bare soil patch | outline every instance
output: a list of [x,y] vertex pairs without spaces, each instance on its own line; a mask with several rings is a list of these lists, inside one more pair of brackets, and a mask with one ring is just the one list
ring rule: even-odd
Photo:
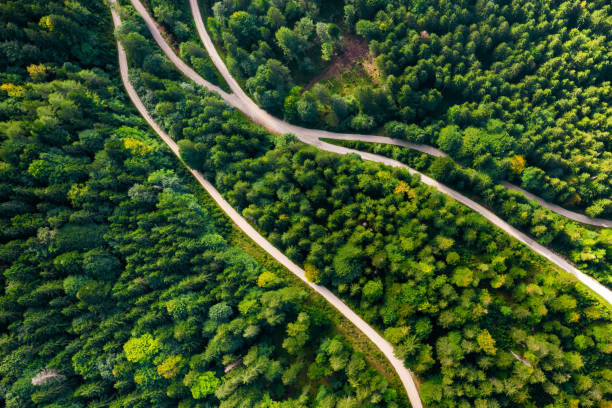
[[310,81],[303,89],[305,91],[311,88],[317,83],[326,79],[335,77],[346,71],[350,70],[355,64],[361,61],[366,71],[374,80],[378,79],[380,76],[375,66],[374,61],[369,52],[367,41],[361,37],[353,35],[344,35],[342,47],[342,54],[333,58],[331,64],[324,70]]

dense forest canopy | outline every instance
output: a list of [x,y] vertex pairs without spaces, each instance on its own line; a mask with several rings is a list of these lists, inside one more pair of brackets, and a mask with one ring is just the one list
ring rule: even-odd
[[[465,168],[448,158],[429,157],[410,150],[390,147],[384,148],[372,146],[366,143],[359,143],[359,149],[375,151],[390,155],[421,171],[425,171],[431,176],[495,209],[495,212],[511,224],[527,233],[544,245],[550,246],[569,258],[582,270],[596,277],[601,282],[609,285],[612,278],[612,264],[611,233],[609,229],[596,230],[590,229],[578,223],[567,222],[566,219],[530,202],[520,194],[514,193],[498,185],[498,181],[489,174],[469,168]],[[185,27],[182,21],[193,23],[184,17],[190,14],[186,3],[175,2],[176,9],[169,13],[166,0],[152,1],[152,12],[158,20],[169,22],[163,27],[170,33],[168,37],[170,41],[180,38],[186,42],[176,41],[177,48],[183,52],[186,48],[195,49],[198,36],[193,25],[188,31],[178,30],[177,26]],[[309,18],[318,19],[323,14],[332,19],[340,16],[337,3],[319,8],[312,5],[306,8],[305,3],[299,3],[299,7],[289,1],[285,6],[293,10],[303,10]],[[209,5],[216,15],[222,10],[243,7],[252,12],[263,9],[264,3],[245,5],[218,2]],[[458,134],[453,128],[445,128],[440,135],[446,150],[460,146],[462,142],[457,138]],[[390,135],[401,138],[408,128],[395,120],[384,126]],[[510,170],[523,171],[526,163],[523,157],[515,157],[509,162]],[[218,37],[219,33],[213,19],[208,18],[209,31]],[[294,93],[285,100],[296,102],[299,93]],[[270,9],[281,7],[279,2],[269,4]],[[494,142],[500,146],[506,143],[502,139]],[[199,70],[203,75],[209,77],[206,70]],[[318,92],[323,88],[315,87],[312,92]],[[185,59],[194,62],[190,56],[186,54]],[[417,125],[411,124],[410,129],[415,130]],[[167,126],[171,127],[176,125],[168,121]],[[342,86],[347,88],[354,84],[349,83]],[[475,135],[472,141],[477,140],[480,136]],[[425,134],[419,130],[420,138]],[[226,56],[231,65],[230,55]],[[317,45],[315,40],[310,46]],[[347,77],[343,73],[341,80]],[[498,120],[495,126],[501,126]],[[337,61],[330,66],[337,66]],[[340,60],[346,59],[346,54]],[[299,63],[293,70],[299,67]]]
[[[147,131],[131,106],[119,80],[109,10],[102,2],[20,1],[0,5],[0,202],[0,405],[12,408],[39,407],[164,407],[199,408],[339,406],[396,407],[404,400],[357,350],[353,350],[325,312],[307,301],[307,292],[267,269],[222,236],[232,230],[218,211],[207,210],[193,194],[184,169],[152,132]],[[137,46],[142,35],[134,33],[124,41]],[[251,127],[242,121],[234,121],[235,132]],[[140,61],[148,67],[157,66],[145,57]]]
[[409,149],[388,145],[372,143],[329,140],[330,143],[335,143],[362,151],[368,151],[381,155],[391,157],[433,177],[454,188],[478,199],[485,205],[493,209],[495,213],[510,224],[529,234],[540,243],[555,250],[569,259],[582,271],[592,275],[602,284],[612,287],[612,228],[594,228],[569,220],[563,216],[550,211],[534,202],[530,201],[521,193],[510,190],[493,182],[487,175],[470,168],[463,168],[447,157],[435,157]]
[[612,336],[610,310],[579,285],[475,214],[424,185],[405,171],[362,162],[358,157],[333,155],[305,146],[287,135],[271,138],[257,127],[238,128],[233,125],[238,118],[222,101],[189,84],[168,77],[155,80],[153,92],[142,79],[150,77],[141,66],[134,66],[134,82],[151,97],[146,101],[158,122],[170,129],[187,163],[212,178],[225,197],[276,246],[304,267],[310,279],[332,288],[369,322],[381,330],[410,368],[422,379],[421,396],[427,406],[461,407],[595,406],[610,403],[610,347]]
[[[495,180],[509,180],[561,205],[584,209],[589,216],[612,217],[612,139],[610,135],[612,63],[609,56],[612,45],[612,9],[607,1],[464,1],[350,0],[330,2],[285,0],[250,2],[225,0],[209,3],[208,28],[226,54],[226,63],[234,75],[245,80],[245,87],[262,107],[297,123],[339,130],[376,132],[382,127],[389,136],[436,145],[462,163],[489,175]],[[354,53],[361,36],[367,40],[369,53]],[[326,75],[319,74],[330,61],[337,66]]]
[[[97,1],[31,1],[0,4],[0,327],[0,400],[6,407],[257,407],[405,407],[403,397],[352,348],[324,311],[309,302],[304,288],[265,268],[231,241],[227,221],[195,195],[182,167],[134,113],[119,81],[107,6]],[[183,160],[213,181],[226,198],[277,247],[305,268],[308,278],[332,289],[393,344],[398,355],[417,374],[426,407],[606,407],[612,404],[612,316],[610,308],[573,280],[469,210],[401,170],[323,152],[299,143],[289,135],[273,137],[207,92],[186,81],[158,51],[145,26],[128,5],[122,10],[125,23],[116,33],[128,52],[132,82],[158,123],[178,142]],[[489,180],[457,174],[457,180],[490,189],[491,179],[509,177],[509,169],[523,168],[519,177],[555,185],[566,181],[592,213],[606,214],[609,189],[603,176],[609,153],[606,95],[610,61],[578,57],[581,47],[593,40],[593,55],[609,41],[609,6],[602,3],[437,3],[417,2],[373,1],[321,2],[286,0],[228,1],[211,3],[209,25],[224,48],[233,73],[239,73],[256,100],[277,113],[311,125],[368,130],[381,126],[394,136],[458,150],[456,158],[488,173]],[[209,79],[222,83],[196,40],[185,2],[151,0],[149,6],[186,59]],[[577,234],[584,241],[573,248],[597,275],[610,255],[609,235],[572,229],[561,232],[536,210],[527,228],[548,227],[537,239],[570,240]],[[333,77],[307,90],[296,88],[341,55],[347,40],[366,37],[374,59],[351,71],[354,87],[339,86]],[[558,61],[559,84],[542,83],[540,58],[561,58],[567,42],[588,40],[563,58],[588,61],[571,69]],[[580,167],[556,174],[543,161],[576,159],[572,145],[582,152]],[[444,60],[452,81],[464,76],[475,85],[459,87],[437,79]],[[480,41],[472,53],[444,54],[446,43],[457,34],[457,53]],[[497,75],[503,79],[494,96],[483,78]],[[449,161],[435,161],[430,169],[448,177]],[[521,65],[515,78],[503,78],[509,63]],[[465,145],[476,150],[473,156],[461,156]],[[501,40],[513,46],[495,54]],[[590,102],[580,105],[589,88]],[[540,83],[545,94],[534,95]]]

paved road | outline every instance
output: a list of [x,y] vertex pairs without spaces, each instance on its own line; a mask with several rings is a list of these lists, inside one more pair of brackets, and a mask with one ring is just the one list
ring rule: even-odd
[[[410,371],[404,365],[403,361],[394,356],[393,346],[353,311],[341,300],[325,287],[312,283],[306,278],[304,270],[294,263],[256,231],[221,195],[209,181],[204,178],[200,172],[189,168],[189,170],[201,185],[210,195],[219,206],[240,229],[277,261],[298,277],[306,284],[323,297],[345,317],[367,336],[385,356],[389,361],[397,373],[405,388],[413,408],[422,408],[422,406],[418,392]],[[121,44],[117,42],[121,79],[132,102],[145,120],[168,146],[176,156],[180,158],[178,145],[161,129],[153,119],[142,102],[129,79],[128,70],[128,64],[125,52]],[[120,17],[111,6],[111,10],[114,26],[118,27],[121,23]],[[115,5],[115,0],[111,0],[111,5]]]
[[[453,198],[473,210],[479,213],[492,223],[537,253],[576,277],[580,281],[603,298],[607,302],[612,304],[612,291],[578,269],[564,258],[555,252],[545,247],[527,235],[515,228],[486,208],[460,193],[398,161],[382,156],[321,142],[320,138],[337,138],[342,137],[354,140],[372,137],[365,135],[342,135],[320,130],[311,130],[289,124],[270,115],[255,104],[242,90],[236,80],[232,77],[213,44],[206,30],[202,19],[197,0],[189,0],[198,32],[203,43],[213,62],[236,96],[240,97],[241,103],[235,107],[274,133],[294,133],[301,141],[327,151],[341,154],[354,153],[366,160],[377,162],[396,167],[403,167],[413,174],[419,174],[422,182]],[[440,156],[445,154],[430,146],[417,145],[419,150],[429,154]],[[156,29],[153,34],[159,45],[166,44],[162,49],[173,52]],[[392,139],[395,144],[410,147],[414,145],[407,142]],[[152,21],[145,9],[141,7],[143,17]],[[376,136],[377,140],[390,140],[381,136]],[[139,0],[132,0],[132,4],[139,3]],[[156,25],[147,24],[151,27]]]

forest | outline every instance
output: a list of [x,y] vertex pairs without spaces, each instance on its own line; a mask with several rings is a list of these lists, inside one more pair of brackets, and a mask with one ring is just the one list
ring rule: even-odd
[[292,122],[320,128],[365,133],[377,133],[439,147],[457,161],[489,176],[494,181],[507,180],[560,205],[585,211],[590,217],[612,217],[612,139],[610,133],[612,64],[609,57],[612,34],[611,5],[603,0],[585,2],[556,0],[547,2],[485,1],[359,0],[331,1],[281,0],[252,2],[224,0],[204,2],[209,13],[206,26],[224,54],[227,66],[261,107]]
[[[372,146],[367,143],[339,142],[328,140],[332,143],[356,147],[363,151],[371,151],[395,158],[457,189],[493,209],[500,216],[514,226],[529,234],[541,244],[552,247],[576,264],[579,268],[595,277],[602,283],[610,285],[612,258],[612,231],[608,229],[592,229],[566,219],[536,204],[530,202],[523,196],[497,185],[498,181],[485,172],[466,167],[447,158],[437,158],[406,149],[388,146]],[[168,31],[167,39],[176,46],[184,60],[191,63],[204,77],[222,86],[226,85],[206,69],[197,69],[202,65],[192,55],[206,56],[205,51],[196,44],[199,39],[194,27],[190,27],[190,11],[186,3],[175,2],[172,12],[166,0],[158,0],[152,2],[153,8],[152,12],[158,21],[165,21],[164,28]],[[397,121],[390,121],[384,127],[385,133],[393,137],[403,138],[409,128]],[[456,133],[454,128],[448,127],[441,131],[440,138],[451,140]],[[526,164],[521,158],[515,158],[509,164],[511,169],[518,170]],[[502,124],[499,120],[494,120],[487,126],[501,128]],[[325,12],[332,12],[336,6],[325,7]],[[217,10],[222,5],[216,4],[211,8]],[[274,77],[271,83],[278,83],[279,79]],[[224,8],[230,7],[226,1]],[[459,145],[459,141],[455,140],[454,144]],[[409,129],[414,129],[414,125],[410,125]],[[217,33],[213,27],[212,34]],[[172,122],[166,125],[172,127]],[[192,51],[186,54],[187,49]]]
[[[25,0],[0,3],[0,247],[0,403],[8,407],[171,407],[190,408],[405,407],[408,403],[332,320],[327,310],[310,301],[307,289],[251,257],[218,209],[201,198],[182,165],[136,115],[120,83],[108,5],[98,1]],[[416,375],[425,407],[609,407],[612,403],[612,315],[610,307],[584,287],[473,212],[427,186],[404,170],[315,150],[289,135],[273,136],[224,104],[222,100],[182,78],[153,42],[146,27],[127,2],[122,2],[123,25],[115,34],[128,51],[131,81],[157,122],[179,143],[182,160],[212,181],[228,201],[280,250],[305,269],[310,280],[330,288],[393,344],[397,354]],[[362,1],[330,2],[279,0],[250,2],[230,0],[208,4],[208,24],[257,103],[298,122],[329,128],[393,132],[393,136],[459,149],[481,140],[510,148],[487,152],[483,160],[499,171],[514,162],[525,163],[521,176],[541,170],[539,193],[564,183],[590,215],[607,215],[609,149],[605,96],[610,63],[597,53],[610,32],[609,7],[602,2],[576,3],[448,3]],[[503,196],[493,182],[510,176],[480,167],[480,156],[450,155],[481,172],[465,170],[450,162],[403,152],[386,152],[483,198],[541,241],[560,248],[588,272],[609,284],[610,234],[563,222],[516,197]],[[198,43],[185,2],[151,0],[148,5],[183,58],[214,83],[225,86]],[[355,75],[363,84],[350,88],[303,87],[316,73],[341,56],[346,40],[366,37],[380,83]],[[559,84],[544,76],[542,57],[579,60],[581,45],[588,48],[590,74],[555,67]],[[493,88],[482,79],[531,60],[522,53],[540,45],[544,48],[518,74]],[[462,76],[473,87],[437,83],[437,60],[447,61],[450,82]],[[580,168],[546,167],[544,160],[576,160]],[[513,23],[488,43],[475,34],[496,32],[507,21]],[[439,100],[436,108],[421,112],[421,98]],[[505,101],[523,95],[533,106],[515,106]],[[431,70],[422,82],[413,81],[423,63]],[[530,93],[540,84],[552,87],[538,99]],[[441,52],[456,35],[457,55]],[[569,55],[564,47],[574,40],[582,44]],[[513,46],[495,55],[501,39]],[[584,89],[590,89],[589,104],[580,105]],[[381,101],[397,108],[378,113]],[[479,41],[470,54],[463,42]],[[516,159],[515,147],[530,148]]]
[[[242,118],[219,99],[187,82],[158,76],[149,88],[144,79],[152,80],[146,70],[134,61],[134,79],[155,117],[179,143],[182,159],[214,181],[227,199],[276,246],[305,268],[310,280],[330,287],[366,320],[380,330],[421,380],[421,398],[427,407],[606,406],[611,401],[610,348],[612,337],[610,308],[596,298],[588,290],[489,224],[485,219],[421,183],[407,172],[361,161],[358,157],[332,155],[299,143],[290,135],[272,137],[255,126],[239,127]],[[123,29],[138,27],[145,41],[149,35],[137,16]]]
[[492,209],[500,216],[512,225],[529,234],[543,245],[551,247],[568,258],[583,271],[588,273],[607,286],[612,286],[612,228],[592,228],[568,219],[526,199],[523,194],[509,190],[502,186],[497,185],[486,175],[469,168],[463,168],[447,157],[436,157],[395,146],[358,142],[328,140],[328,142],[364,151],[368,151],[396,159],[448,185],[473,197]]
[[309,406],[380,407],[405,407],[404,397],[366,361],[366,355],[353,348],[325,311],[308,300],[307,289],[264,267],[223,236],[231,236],[228,221],[195,196],[185,170],[135,113],[119,79],[109,11],[105,3],[94,1],[4,2],[0,7],[0,72],[0,286],[0,405],[10,408],[43,407],[227,407],[288,408]]

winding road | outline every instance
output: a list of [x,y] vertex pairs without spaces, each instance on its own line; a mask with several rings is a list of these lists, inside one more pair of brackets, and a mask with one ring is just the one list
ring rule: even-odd
[[[213,62],[232,90],[231,94],[205,80],[179,58],[163,38],[155,23],[139,0],[131,0],[132,4],[144,20],[155,40],[165,54],[184,75],[198,84],[217,94],[229,104],[242,112],[252,120],[275,134],[292,133],[303,142],[324,150],[340,154],[358,154],[362,159],[381,163],[387,165],[406,168],[411,174],[419,174],[422,182],[449,196],[480,214],[495,225],[534,251],[574,276],[608,303],[612,305],[612,292],[594,279],[582,272],[562,257],[516,229],[487,209],[458,192],[415,170],[395,160],[378,155],[338,146],[323,142],[320,138],[360,141],[391,144],[406,147],[437,156],[444,156],[444,153],[430,146],[415,144],[405,141],[379,136],[340,134],[319,130],[312,130],[293,125],[272,116],[257,106],[244,92],[230,74],[207,33],[203,23],[197,0],[189,0],[200,37]],[[297,276],[306,284],[322,296],[359,329],[380,349],[396,371],[406,390],[413,408],[421,408],[422,404],[415,384],[410,372],[394,354],[392,345],[381,336],[328,289],[308,281],[303,270],[289,259],[257,232],[221,195],[208,180],[195,170],[188,169],[198,181],[236,225],[276,260]],[[129,80],[127,59],[121,44],[117,42],[120,70],[123,83],[133,103],[146,121],[170,148],[175,155],[180,158],[178,146],[154,121],[143,104]],[[118,27],[121,23],[119,16],[111,7],[114,25]],[[539,200],[534,196],[527,195],[528,198]],[[521,191],[517,186],[509,186],[512,188]],[[112,6],[116,0],[110,0]]]
[[506,181],[502,181],[501,184],[508,189],[520,192],[527,197],[527,199],[538,202],[538,204],[548,209],[553,212],[575,221],[585,224],[587,224],[599,227],[612,228],[612,220],[597,218],[591,218],[585,215],[568,210],[556,204],[551,203],[536,195],[520,187]]
[[[342,136],[348,140],[359,140],[372,137],[365,135],[340,135],[336,133],[320,130],[312,130],[293,125],[274,117],[259,107],[249,98],[229,72],[206,31],[197,0],[189,0],[198,33],[213,62],[226,81],[233,93],[219,92],[216,86],[209,87],[210,83],[202,78],[179,58],[165,40],[148,12],[139,0],[130,1],[145,22],[153,37],[164,53],[184,75],[212,91],[217,93],[229,104],[241,111],[255,122],[262,125],[271,132],[276,134],[293,133],[300,141],[326,151],[341,154],[356,154],[365,160],[382,163],[389,166],[406,168],[411,174],[419,174],[421,182],[434,188],[479,213],[496,226],[540,255],[575,277],[608,303],[612,305],[612,291],[593,278],[581,271],[560,255],[542,245],[524,233],[515,228],[486,208],[462,194],[398,161],[379,155],[322,142],[321,138],[337,139]],[[416,146],[417,150],[433,154],[440,151],[430,146],[416,145],[401,141],[402,145],[408,147]],[[378,140],[390,140],[377,135]]]
[[[331,139],[395,145],[408,148],[437,157],[447,157],[447,153],[428,145],[413,143],[404,140],[375,135],[351,134],[339,133],[301,127],[290,124],[269,114],[258,106],[242,89],[238,83],[229,72],[224,62],[218,53],[211,39],[206,30],[198,4],[198,0],[189,0],[191,9],[199,36],[212,61],[227,83],[235,96],[241,101],[234,105],[255,122],[259,123],[273,133],[292,133],[301,140],[308,144],[314,145],[322,139]],[[548,202],[536,196],[509,182],[503,182],[504,187],[525,194],[528,199],[535,200],[542,206],[569,219],[583,223],[601,227],[612,227],[612,220],[586,217],[586,215],[574,212]],[[147,12],[141,4],[137,9],[143,18]],[[154,21],[149,17],[152,27],[147,21],[148,28],[155,27]],[[168,57],[170,57],[158,39],[156,38],[157,43],[161,46]],[[326,147],[316,145],[324,150],[333,151]],[[131,1],[135,7],[140,1]],[[230,105],[231,101],[222,96]],[[334,151],[338,153],[346,153],[346,151]],[[173,52],[169,46],[168,51]],[[181,65],[186,65],[181,61]],[[161,41],[165,42],[160,36]]]
[[[383,354],[391,364],[403,384],[413,408],[423,408],[420,397],[411,373],[405,366],[402,360],[398,359],[394,354],[393,346],[353,311],[341,300],[325,287],[312,283],[306,278],[305,271],[294,263],[260,234],[227,202],[210,182],[204,178],[201,173],[186,166],[191,173],[217,204],[237,226],[242,231],[278,262],[299,278],[327,301],[362,332]],[[128,62],[125,51],[119,41],[117,41],[118,55],[121,79],[132,102],[144,119],[159,136],[169,147],[180,160],[179,147],[158,125],[153,119],[139,97],[129,78]],[[110,0],[113,23],[116,29],[121,25],[121,19],[114,8],[117,0]],[[217,88],[221,92],[225,95],[224,100],[233,100],[232,96]],[[210,85],[212,90],[213,85],[200,78],[197,83]]]

